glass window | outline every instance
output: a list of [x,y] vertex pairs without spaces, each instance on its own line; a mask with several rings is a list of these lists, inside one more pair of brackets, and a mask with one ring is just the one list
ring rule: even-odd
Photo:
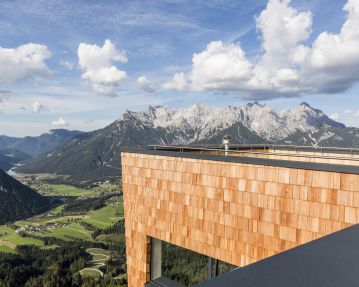
[[211,277],[213,278],[236,268],[236,266],[218,260],[212,259],[206,256],[163,241],[162,242],[162,248],[161,255],[162,253],[161,271],[162,275],[185,286],[191,286],[205,281],[209,279],[209,270],[213,271]]

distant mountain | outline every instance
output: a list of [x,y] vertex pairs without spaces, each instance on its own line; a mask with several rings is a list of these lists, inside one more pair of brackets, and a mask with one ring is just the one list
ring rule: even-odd
[[45,211],[49,208],[49,203],[48,199],[35,192],[34,190],[24,185],[10,176],[6,173],[0,169],[0,224],[2,224],[24,218],[26,218]]
[[17,164],[24,162],[32,158],[31,156],[23,152],[19,151],[18,150],[9,148],[9,149],[0,150],[0,169],[7,171],[9,170]]
[[0,150],[11,148],[25,153],[34,157],[56,147],[61,144],[78,135],[84,133],[80,131],[71,131],[64,129],[54,129],[49,131],[49,133],[45,133],[41,135],[36,137],[32,137],[28,136],[23,138],[10,137],[6,136],[0,136]]
[[79,135],[62,145],[30,161],[23,167],[19,168],[19,172],[36,173],[52,173],[62,175],[68,175],[77,180],[88,180],[93,181],[119,176],[119,154],[121,146],[145,146],[149,144],[187,144],[210,143],[221,144],[223,136],[227,134],[231,134],[233,143],[270,143],[312,145],[324,145],[348,147],[359,145],[359,128],[348,128],[343,124],[331,119],[321,111],[313,108],[306,102],[291,110],[277,111],[267,106],[254,102],[241,107],[230,106],[222,108],[209,107],[202,104],[197,104],[189,108],[173,109],[166,106],[149,107],[147,111],[139,112],[127,111],[117,120],[103,129]]

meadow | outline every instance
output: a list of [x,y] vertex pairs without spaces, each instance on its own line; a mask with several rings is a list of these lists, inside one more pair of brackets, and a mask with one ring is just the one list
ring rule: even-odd
[[86,189],[72,186],[63,184],[45,184],[45,188],[52,191],[49,193],[44,195],[59,196],[67,196],[84,197],[93,196],[97,194],[99,194],[98,193],[95,188],[90,189]]
[[[115,233],[102,234],[101,230],[108,228],[124,218],[123,200],[122,196],[116,196],[105,200],[105,206],[89,212],[69,211],[65,209],[67,202],[57,206],[43,214],[37,215],[33,217],[17,221],[7,225],[0,225],[0,253],[9,253],[13,254],[17,253],[16,246],[33,245],[45,250],[59,248],[57,244],[44,245],[44,241],[40,239],[51,237],[65,241],[69,243],[76,240],[83,240],[87,242],[100,243],[119,242],[124,235]],[[46,196],[67,198],[68,202],[72,202],[78,200],[85,200],[90,197],[96,200],[95,196],[111,194],[114,190],[112,185],[103,185],[89,189],[85,189],[67,185],[59,184],[47,184],[37,183],[38,191]],[[110,258],[118,258],[118,253],[99,248],[89,248],[85,250],[90,256],[90,260],[86,261],[84,268],[80,270],[79,274],[83,277],[104,277],[105,273],[101,270],[108,262]],[[17,228],[23,228],[19,233],[15,232]],[[36,232],[29,229],[36,226]]]
[[[65,204],[58,206],[44,214],[35,216],[31,218],[14,222],[12,225],[0,225],[0,252],[15,253],[16,246],[21,245],[33,245],[45,248],[42,240],[31,238],[33,237],[23,237],[15,232],[16,228],[17,227],[42,226],[47,224],[56,222],[66,224],[64,226],[36,232],[32,232],[29,234],[41,237],[53,237],[68,241],[75,239],[79,239],[89,241],[95,241],[91,236],[92,232],[79,223],[85,222],[96,228],[104,229],[109,227],[123,218],[124,214],[122,196],[119,196],[114,199],[110,200],[107,205],[102,208],[96,210],[92,210],[83,215],[73,214],[74,215],[68,214],[65,215],[61,214]],[[72,194],[78,196],[81,190],[75,187],[66,190],[62,187],[56,190],[58,194]],[[106,236],[98,236],[100,241],[106,241]],[[85,195],[93,194],[92,191],[88,191]]]
[[109,205],[100,209],[91,211],[87,213],[84,217],[83,221],[84,221],[98,228],[104,229],[112,225],[117,221],[123,218],[123,205],[122,203],[118,206]]
[[1,225],[3,226],[0,226],[0,251],[3,252],[8,252],[13,253],[17,252],[15,250],[16,246],[21,245],[29,245],[42,246],[44,245],[43,241],[37,239],[26,237],[22,237],[15,232],[15,229],[5,225]]
[[33,233],[34,235],[42,237],[53,237],[61,239],[66,241],[70,241],[74,239],[79,239],[89,241],[93,241],[93,240],[91,236],[91,231],[86,230],[83,226],[78,223],[72,223],[63,227],[55,228],[48,231],[41,232],[37,232]]

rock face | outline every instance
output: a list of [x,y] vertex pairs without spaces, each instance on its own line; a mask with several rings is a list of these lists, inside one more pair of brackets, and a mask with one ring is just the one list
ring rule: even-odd
[[197,104],[189,108],[183,109],[172,109],[166,106],[150,107],[147,111],[141,112],[126,112],[118,122],[126,120],[135,122],[136,121],[140,122],[143,126],[151,128],[162,128],[179,135],[176,140],[180,143],[191,143],[195,141],[205,141],[215,133],[230,127],[236,124],[240,124],[252,132],[269,141],[277,141],[285,138],[295,133],[297,130],[305,132],[312,132],[322,128],[330,127],[341,128],[345,128],[345,125],[332,120],[321,111],[313,108],[308,104],[304,102],[294,109],[278,112],[270,107],[254,102],[241,107],[236,107],[230,106],[223,108],[208,107],[202,104]]
[[167,106],[149,107],[146,111],[140,112],[127,111],[117,120],[105,128],[76,136],[64,144],[28,162],[20,171],[32,173],[53,173],[70,176],[79,180],[99,180],[119,175],[119,152],[121,146],[144,146],[150,144],[183,144],[206,143],[221,143],[224,134],[231,134],[233,143],[270,143],[333,146],[357,146],[359,142],[359,128],[348,128],[343,124],[332,120],[320,110],[312,108],[309,104],[303,103],[291,110],[277,111],[268,106],[254,102],[241,107],[229,106],[222,108],[209,107],[199,103],[188,108],[178,109],[173,109]]
[[2,224],[24,218],[27,218],[36,214],[46,211],[49,207],[49,203],[48,199],[42,196],[36,192],[32,189],[24,185],[10,176],[6,173],[0,169],[0,224]]

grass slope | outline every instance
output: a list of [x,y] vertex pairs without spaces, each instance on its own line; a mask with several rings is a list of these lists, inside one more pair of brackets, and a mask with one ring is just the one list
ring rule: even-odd
[[88,241],[94,241],[91,237],[91,232],[87,230],[81,225],[78,223],[72,223],[68,225],[63,227],[57,228],[52,229],[48,231],[40,233],[41,232],[36,232],[35,234],[39,236],[51,237],[55,237],[66,241],[70,241],[75,238],[76,239],[80,239]]
[[123,210],[122,208],[122,213],[120,208],[111,206],[106,206],[100,209],[91,211],[85,215],[84,220],[86,222],[98,228],[104,229],[112,225],[117,221],[123,218]]
[[17,234],[14,229],[11,228],[3,225],[4,226],[0,226],[0,247],[2,247],[4,252],[10,249],[14,251],[17,245],[29,245],[42,246],[44,245],[43,241],[35,239],[28,237],[22,237]]
[[[84,215],[60,215],[63,206],[57,207],[43,215],[40,215],[24,220],[17,221],[13,224],[19,227],[44,225],[51,222],[60,222],[67,223],[67,225],[62,227],[50,229],[46,231],[31,233],[31,234],[42,237],[53,237],[69,241],[75,238],[90,241],[94,241],[91,236],[92,232],[80,224],[81,221],[86,222],[98,228],[106,228],[123,218],[123,203],[122,196],[116,198],[116,205],[114,206],[112,201],[109,202],[107,206],[97,210],[93,210]],[[14,253],[17,245],[35,245],[46,249],[42,240],[34,239],[30,237],[22,237],[17,234],[14,229],[4,225],[0,225],[0,252]],[[105,250],[97,248],[88,249],[93,253],[94,260],[105,260],[110,254]],[[56,215],[52,217],[46,216],[48,213]],[[122,235],[116,234],[116,241]],[[57,246],[53,246],[50,248],[54,248]],[[100,238],[98,241],[102,241]]]

